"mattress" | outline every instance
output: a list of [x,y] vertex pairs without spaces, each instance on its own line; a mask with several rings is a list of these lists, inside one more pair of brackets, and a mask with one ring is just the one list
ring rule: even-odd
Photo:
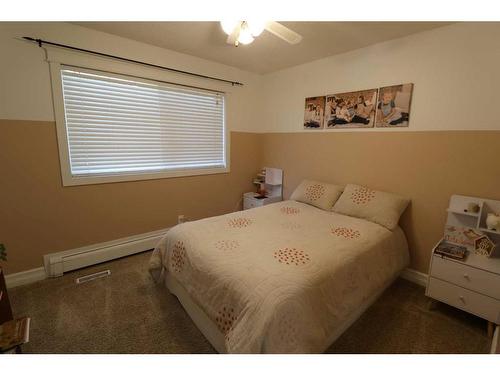
[[326,211],[296,201],[285,201],[253,209],[182,224],[171,229],[155,248],[150,261],[150,272],[157,281],[167,280],[180,291],[186,301],[217,329],[222,339],[217,344],[219,351],[233,353],[322,353],[355,313],[365,306],[407,266],[409,257],[405,236],[399,227],[392,231],[372,222]]

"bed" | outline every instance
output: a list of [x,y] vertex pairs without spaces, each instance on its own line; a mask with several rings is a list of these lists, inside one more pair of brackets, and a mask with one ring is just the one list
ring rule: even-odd
[[289,200],[253,209],[181,224],[171,229],[154,249],[150,262],[150,271],[154,279],[165,284],[170,292],[176,295],[197,326],[218,352],[225,353],[321,353],[329,347],[399,275],[408,264],[409,258],[406,239],[400,227],[390,230],[373,222],[320,209],[307,204]]

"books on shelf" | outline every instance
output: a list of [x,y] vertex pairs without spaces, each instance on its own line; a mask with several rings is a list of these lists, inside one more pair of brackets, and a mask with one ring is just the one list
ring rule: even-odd
[[30,317],[24,317],[22,318],[16,319],[5,322],[0,326],[0,352],[4,352],[29,341],[29,333]]
[[446,242],[447,241],[442,241],[435,249],[434,253],[437,254],[459,260],[465,260],[468,252],[466,247]]
[[475,228],[465,227],[461,227],[453,225],[446,225],[445,227],[444,238],[447,242],[473,249],[475,241],[485,234]]

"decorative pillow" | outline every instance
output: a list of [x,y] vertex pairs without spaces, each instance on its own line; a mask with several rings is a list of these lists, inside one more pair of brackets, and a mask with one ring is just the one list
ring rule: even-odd
[[342,193],[343,189],[342,187],[326,183],[308,180],[303,180],[291,195],[290,199],[309,204],[324,210],[331,210],[333,206]]
[[399,219],[409,203],[409,200],[400,196],[394,194],[372,190],[363,186],[348,184],[345,188],[342,195],[335,204],[333,208],[333,212],[364,219],[377,223],[391,230],[392,230],[398,225]]

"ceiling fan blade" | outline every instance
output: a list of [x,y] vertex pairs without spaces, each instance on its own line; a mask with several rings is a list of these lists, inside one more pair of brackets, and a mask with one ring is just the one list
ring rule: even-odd
[[301,35],[288,28],[277,22],[271,21],[266,24],[265,29],[276,36],[282,39],[291,44],[295,44],[299,43],[302,39]]
[[226,41],[229,44],[237,46],[238,45],[237,41],[240,33],[241,27],[242,26],[236,26],[233,31],[228,37]]

